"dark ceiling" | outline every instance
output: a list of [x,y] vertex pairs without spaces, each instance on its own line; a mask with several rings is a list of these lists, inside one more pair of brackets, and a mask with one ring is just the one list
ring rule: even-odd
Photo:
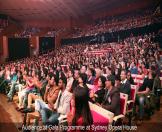
[[78,18],[82,16],[90,15],[96,13],[96,12],[109,11],[113,10],[113,9],[121,7],[127,4],[127,5],[138,2],[146,2],[147,7],[148,5],[149,7],[153,0],[1,0],[0,3],[0,13],[2,13],[10,16],[15,19],[20,21],[33,20],[55,20],[73,18]]

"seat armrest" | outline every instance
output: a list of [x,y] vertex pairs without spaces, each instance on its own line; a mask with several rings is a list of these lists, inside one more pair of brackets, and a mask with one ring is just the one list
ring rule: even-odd
[[60,115],[59,119],[58,117],[59,122],[60,122],[65,119],[67,119],[67,115]]
[[114,120],[115,122],[119,119],[126,117],[125,116],[121,114],[121,115],[116,116],[113,118],[113,122]]
[[134,101],[133,100],[129,100],[128,99],[127,104],[134,103]]
[[94,94],[94,97],[98,98],[98,95],[96,94]]

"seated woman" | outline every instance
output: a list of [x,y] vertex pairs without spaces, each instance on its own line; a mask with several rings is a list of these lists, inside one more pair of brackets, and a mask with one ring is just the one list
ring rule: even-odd
[[68,124],[74,126],[86,126],[91,125],[93,124],[93,120],[89,105],[88,101],[89,99],[89,95],[88,91],[84,88],[80,88],[78,87],[74,90],[73,95],[73,100],[74,106],[73,104],[74,111],[72,111],[68,114],[67,118],[68,120]]
[[127,71],[127,80],[131,83],[129,84],[134,85],[134,81],[131,75],[131,72],[129,71]]
[[94,94],[93,90],[90,94],[90,98],[96,103],[97,103],[101,104],[103,100],[103,98],[105,94],[105,84],[106,78],[104,76],[100,76],[98,82],[98,89]]
[[87,89],[89,92],[89,90],[86,84],[87,79],[87,75],[85,73],[81,73],[79,74],[78,83],[79,83],[78,87]]
[[21,91],[18,93],[19,101],[19,105],[17,109],[19,111],[20,111],[27,107],[28,94],[29,95],[31,93],[37,93],[37,90],[35,86],[36,80],[37,80],[39,75],[37,74],[35,70],[30,71],[28,72],[28,76],[25,77],[26,83],[27,84],[25,88]]
[[25,96],[27,96],[27,92],[28,93],[34,89],[34,85],[32,77],[30,77],[26,75],[24,79],[26,80],[26,86],[25,87],[22,91],[18,92],[18,96],[19,100],[18,108],[16,108],[18,111],[23,110],[25,106],[24,107],[25,101]]
[[40,94],[40,92],[42,85],[40,81],[39,74],[35,74],[37,75],[33,78],[33,82],[34,84],[35,90],[34,90],[30,93],[27,95],[27,105],[28,103],[26,110],[25,108],[22,112],[24,113],[31,112],[33,111],[32,106],[32,102],[36,100],[37,99],[42,98]]

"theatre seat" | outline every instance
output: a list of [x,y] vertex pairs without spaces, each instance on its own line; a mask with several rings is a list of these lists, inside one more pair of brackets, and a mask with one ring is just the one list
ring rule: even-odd
[[126,113],[127,104],[128,96],[127,94],[120,93],[120,115],[114,117],[113,120],[114,124],[118,119],[121,119],[125,117]]
[[92,114],[94,125],[106,125],[107,127],[107,125],[112,123],[114,115],[113,113],[105,109],[102,109],[104,108],[97,106],[99,105],[93,104],[90,102],[89,103],[90,109]]
[[142,85],[144,80],[144,76],[142,75],[135,74],[131,74],[131,75],[134,80],[135,85],[141,86]]
[[[98,126],[96,125],[107,126],[112,123],[114,115],[112,112],[106,110],[101,107],[100,107],[97,105],[90,102],[89,103],[89,104],[91,112],[93,119],[93,125]],[[66,122],[67,122],[67,115],[64,115],[60,116],[58,120],[59,120],[59,124]]]
[[137,90],[138,86],[136,85],[131,85],[131,89],[130,100],[127,101],[127,112],[132,112],[133,105],[135,102]]
[[129,121],[129,125],[131,125],[131,122],[133,114],[133,110],[135,102],[137,91],[138,86],[136,85],[131,85],[131,91],[130,100],[127,101],[127,108],[126,112],[128,116]]

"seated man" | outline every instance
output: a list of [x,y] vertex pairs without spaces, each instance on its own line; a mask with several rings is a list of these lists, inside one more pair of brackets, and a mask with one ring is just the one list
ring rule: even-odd
[[59,123],[58,118],[62,115],[67,115],[70,111],[70,102],[72,95],[71,93],[66,90],[66,78],[61,78],[59,79],[59,83],[58,85],[61,91],[59,93],[58,97],[54,106],[53,110],[47,109],[48,108],[43,108],[40,112],[42,119],[43,124],[48,125],[57,125]]
[[137,97],[136,100],[139,105],[139,117],[140,121],[142,121],[144,116],[144,106],[146,102],[147,96],[149,94],[153,87],[154,79],[155,75],[153,74],[151,70],[149,70],[148,77],[144,79],[144,81],[142,85],[139,89],[137,93]]
[[114,113],[115,117],[116,116],[120,114],[120,94],[118,88],[114,87],[115,83],[115,79],[113,75],[111,75],[108,77],[107,78],[105,85],[106,83],[106,89],[108,90],[106,90],[104,98],[102,103],[101,106],[102,107]]
[[9,93],[7,94],[8,100],[8,102],[12,101],[14,96],[15,91],[16,91],[20,92],[22,89],[24,85],[25,87],[25,80],[23,80],[23,76],[21,71],[20,70],[17,74],[17,78],[18,76],[17,80],[16,80],[11,83],[11,87]]
[[58,95],[58,94],[60,90],[56,83],[56,76],[51,75],[49,82],[48,80],[48,85],[46,86],[46,90],[44,96],[44,101],[41,99],[36,99],[35,102],[35,110],[39,112],[44,108],[53,109],[53,106],[57,99]]
[[130,83],[127,79],[127,72],[124,70],[122,70],[121,73],[120,77],[121,75],[121,81],[120,92],[128,95],[128,99],[130,99],[131,87]]

